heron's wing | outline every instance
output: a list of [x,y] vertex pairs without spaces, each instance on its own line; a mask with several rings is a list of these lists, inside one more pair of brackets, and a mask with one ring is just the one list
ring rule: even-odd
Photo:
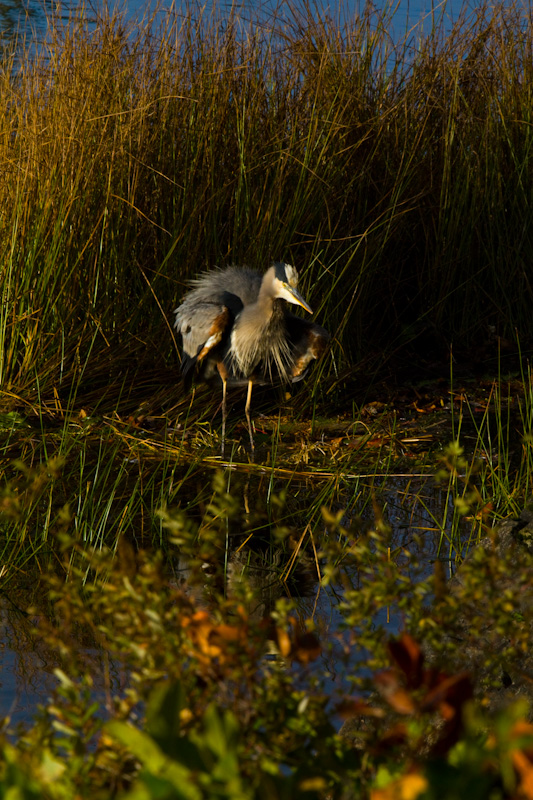
[[216,366],[222,362],[229,343],[229,339],[235,319],[245,304],[256,300],[262,280],[261,275],[252,271],[229,268],[225,270],[206,273],[192,283],[194,288],[188,293],[176,311],[175,327],[182,337],[183,343],[182,373],[185,379],[191,379],[195,372],[200,372],[201,378],[208,379],[216,372]]
[[185,302],[176,311],[176,328],[181,333],[183,340],[182,375],[186,381],[192,379],[195,371],[203,363],[210,362],[209,355],[215,355],[218,347],[221,351],[233,324],[234,317],[231,311],[227,306],[216,303],[196,303],[192,305]]
[[222,342],[231,328],[234,318],[230,310],[227,306],[222,306],[218,314],[214,317],[208,333],[208,337],[201,348],[199,348],[196,358],[198,363],[201,361]]
[[261,285],[263,276],[256,271],[244,268],[229,267],[221,270],[217,269],[204,273],[190,284],[195,288],[186,296],[185,301],[200,302],[215,302],[227,304],[233,311],[233,304],[237,309],[236,313],[244,306],[253,303],[257,300]]

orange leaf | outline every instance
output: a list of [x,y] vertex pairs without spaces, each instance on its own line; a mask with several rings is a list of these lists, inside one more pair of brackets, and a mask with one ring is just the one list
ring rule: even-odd
[[428,782],[425,777],[417,773],[413,773],[405,776],[392,782],[385,789],[375,789],[371,791],[370,800],[416,800],[428,787]]
[[291,645],[290,638],[286,631],[277,629],[276,631],[277,641],[278,648],[280,653],[283,657],[287,657],[290,653],[291,649]]
[[533,765],[522,750],[517,750],[512,753],[512,761],[520,777],[520,785],[521,795],[529,800],[533,800]]
[[357,716],[366,716],[378,718],[383,718],[385,715],[385,711],[381,708],[372,706],[363,700],[355,698],[346,698],[336,706],[336,711],[342,718],[347,719]]
[[392,671],[388,671],[376,675],[374,681],[380,693],[391,707],[400,714],[411,714],[415,712],[416,708],[415,702],[406,689],[400,686],[396,674]]

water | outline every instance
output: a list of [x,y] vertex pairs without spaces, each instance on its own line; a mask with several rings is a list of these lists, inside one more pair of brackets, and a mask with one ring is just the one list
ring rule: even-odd
[[[442,15],[446,21],[446,27],[456,20],[462,10],[474,13],[477,5],[474,1],[450,0],[436,2],[429,0],[401,0],[392,4],[377,0],[374,5],[377,11],[393,8],[393,20],[390,31],[392,38],[399,38],[410,32],[415,35],[431,28],[434,20],[438,21]],[[18,33],[30,39],[38,39],[44,36],[46,29],[46,16],[58,8],[57,4],[46,0],[8,0],[0,3],[0,35],[7,42]],[[106,7],[123,11],[126,20],[136,23],[153,14],[155,23],[160,23],[170,14],[180,14],[180,5],[167,0],[153,0],[146,2],[131,0],[107,3],[103,0],[81,5],[78,1],[64,0],[60,6],[59,17],[67,21],[82,8],[87,19],[96,27],[100,12]],[[244,26],[252,19],[261,21],[268,26],[275,17],[277,25],[290,24],[303,12],[303,3],[281,3],[267,0],[259,4],[245,1],[233,4],[221,2],[215,3],[211,1],[206,3],[198,4],[198,13],[209,14],[216,6],[218,14],[222,16],[231,9]],[[310,1],[309,8],[316,8],[321,17],[329,16],[335,20],[348,20],[363,7],[363,3],[352,0],[343,0],[329,4]],[[529,0],[523,0],[525,8]]]
[[[360,577],[356,569],[349,567],[343,577],[343,585],[320,586],[314,554],[306,530],[306,522],[321,485],[315,482],[293,482],[279,523],[286,525],[293,531],[292,539],[302,538],[302,556],[293,562],[294,548],[276,540],[269,525],[260,525],[249,541],[249,534],[229,535],[227,545],[227,585],[230,592],[232,583],[245,568],[255,598],[248,611],[253,618],[268,618],[281,597],[293,597],[301,619],[313,619],[321,640],[326,647],[316,666],[320,672],[329,674],[333,683],[341,674],[336,665],[342,663],[336,635],[343,625],[343,616],[339,607],[346,589],[358,590]],[[24,586],[18,586],[16,581],[8,584],[0,608],[1,629],[0,664],[0,719],[10,717],[12,730],[17,723],[30,724],[38,705],[46,701],[57,683],[53,670],[61,665],[55,651],[43,642],[34,629],[36,618],[28,615],[25,610],[29,606],[40,607],[39,613],[47,613],[41,597],[45,584],[38,590],[29,576]],[[391,560],[404,560],[407,549],[431,572],[435,558],[446,559],[446,548],[439,549],[440,534],[435,521],[443,516],[443,508],[447,503],[451,514],[452,501],[434,485],[434,480],[399,477],[388,479],[382,489],[372,481],[373,488],[360,486],[355,496],[353,486],[347,485],[337,494],[333,510],[345,509],[342,524],[348,528],[359,518],[363,529],[373,527],[374,513],[369,498],[373,494],[391,530]],[[269,508],[270,481],[255,476],[241,486],[232,487],[232,496],[245,508]],[[374,620],[375,626],[382,626],[387,634],[394,635],[401,629],[403,619],[398,609],[391,607]],[[175,581],[187,591],[188,565],[180,561],[168,564],[171,583]],[[318,550],[322,545],[320,538],[327,535],[324,525],[314,525],[313,542]],[[81,643],[86,659],[97,661],[101,654]],[[275,482],[270,490],[276,495],[286,483],[284,479]],[[412,577],[420,580],[420,572]]]
[[[34,620],[15,602],[11,599],[9,592],[0,600],[0,723],[8,717],[12,726],[32,720],[38,704],[48,696],[57,682],[53,674],[53,668],[58,665],[44,644],[35,635],[33,629]],[[29,605],[31,592],[22,598],[22,605]]]

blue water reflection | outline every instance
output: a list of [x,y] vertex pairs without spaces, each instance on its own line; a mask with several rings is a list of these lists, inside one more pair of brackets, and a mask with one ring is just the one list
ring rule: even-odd
[[[230,14],[245,26],[251,22],[267,26],[275,23],[276,27],[293,24],[296,20],[308,17],[306,8],[315,9],[317,17],[331,19],[341,23],[348,22],[365,8],[364,0],[342,0],[329,4],[315,0],[308,3],[265,0],[259,4],[245,0],[241,2],[218,2],[214,0],[204,3],[177,4],[167,0],[153,0],[149,3],[138,0],[118,0],[114,2],[96,1],[89,4],[64,1],[59,5],[49,0],[9,0],[0,3],[0,36],[5,42],[17,36],[38,40],[45,34],[48,16],[55,14],[65,22],[81,14],[90,24],[97,25],[99,17],[105,9],[121,12],[125,20],[135,24],[152,17],[156,25],[169,16],[180,16],[187,7],[206,17],[229,18]],[[401,39],[407,34],[418,36],[443,20],[445,29],[462,13],[475,12],[477,3],[460,0],[398,0],[392,3],[377,0],[373,5],[378,16],[385,11],[390,22],[389,31],[392,39]]]

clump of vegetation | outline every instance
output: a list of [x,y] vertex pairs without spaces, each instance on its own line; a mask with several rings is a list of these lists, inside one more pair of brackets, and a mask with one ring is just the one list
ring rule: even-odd
[[[406,793],[415,799],[460,796],[466,786],[474,798],[508,798],[528,795],[533,728],[528,719],[527,703],[512,689],[531,641],[531,613],[522,588],[531,585],[531,558],[522,558],[519,566],[485,546],[464,568],[460,585],[445,589],[437,572],[429,576],[405,548],[391,558],[388,529],[382,523],[364,533],[357,525],[343,529],[339,518],[325,513],[326,527],[318,554],[324,588],[333,579],[346,583],[358,575],[358,588],[344,591],[339,631],[329,634],[318,625],[314,615],[299,617],[291,600],[279,598],[268,613],[256,615],[257,595],[244,570],[228,579],[223,557],[228,524],[246,526],[247,516],[227,493],[221,476],[215,480],[213,500],[200,525],[179,509],[165,511],[165,525],[169,532],[166,554],[137,551],[122,538],[117,558],[105,548],[96,551],[59,534],[68,581],[57,567],[46,574],[48,613],[43,614],[39,603],[30,611],[37,621],[34,633],[54,667],[58,686],[32,723],[19,730],[15,742],[5,720],[0,784],[5,792],[18,788],[20,798],[81,796],[137,798],[153,797],[392,798]],[[466,672],[465,652],[487,639],[477,670]],[[404,634],[391,635],[383,612],[403,617]],[[189,575],[186,583],[179,581],[178,556]],[[495,702],[505,685],[506,703]],[[282,527],[272,535],[286,535]]]
[[393,45],[389,34],[393,12],[378,13],[371,5],[341,22],[313,10],[270,17],[268,25],[244,24],[235,10],[223,22],[194,5],[130,26],[119,15],[102,13],[94,24],[81,13],[65,22],[50,15],[46,36],[38,48],[20,43],[0,68],[0,158],[6,178],[0,189],[0,378],[4,405],[22,400],[70,405],[81,389],[135,403],[132,381],[152,390],[177,363],[167,316],[182,295],[187,280],[204,268],[232,262],[261,266],[274,257],[293,261],[303,272],[303,288],[320,320],[334,333],[336,365],[374,367],[406,344],[418,341],[422,351],[443,353],[453,338],[456,350],[518,333],[525,347],[531,340],[531,287],[528,278],[532,205],[526,175],[531,144],[530,103],[532,32],[519,4],[504,3],[463,12],[449,28],[445,15],[415,41],[413,33]]

